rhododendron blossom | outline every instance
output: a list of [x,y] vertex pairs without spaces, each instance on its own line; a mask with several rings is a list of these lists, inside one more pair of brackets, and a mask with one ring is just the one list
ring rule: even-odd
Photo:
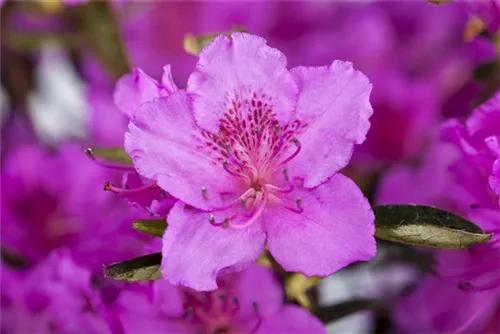
[[164,235],[162,273],[170,283],[184,285],[199,290],[215,290],[217,273],[241,270],[254,261],[266,247],[286,271],[298,271],[310,275],[328,275],[355,261],[370,259],[375,253],[373,214],[367,200],[352,181],[338,172],[348,164],[354,145],[364,141],[372,111],[369,101],[371,85],[363,74],[353,69],[350,63],[334,61],[330,67],[299,67],[287,70],[285,55],[267,45],[264,39],[249,34],[234,33],[231,38],[220,36],[202,50],[196,69],[189,78],[187,87],[141,105],[134,113],[125,140],[125,148],[140,175],[151,180],[178,200],[168,215],[168,227]]
[[[475,109],[465,122],[451,120],[445,123],[441,129],[441,142],[434,144],[431,153],[418,170],[400,168],[388,173],[382,181],[378,200],[383,203],[416,202],[420,204],[437,205],[466,217],[493,236],[488,242],[474,246],[466,250],[438,250],[435,255],[435,270],[438,277],[425,279],[417,290],[398,304],[396,315],[398,326],[406,331],[418,333],[436,330],[450,332],[476,332],[486,324],[499,305],[500,281],[499,265],[500,261],[500,208],[498,200],[498,190],[495,186],[498,179],[498,167],[500,154],[500,92]],[[416,192],[412,186],[425,179]],[[461,307],[449,307],[452,302]]]
[[283,292],[279,283],[273,276],[273,271],[254,265],[241,272],[219,278],[220,288],[212,292],[199,292],[191,289],[172,286],[165,281],[157,281],[148,286],[133,286],[121,294],[114,308],[114,312],[116,332],[129,333],[228,333],[295,333],[314,334],[327,333],[321,322],[307,311],[295,305],[283,305]]

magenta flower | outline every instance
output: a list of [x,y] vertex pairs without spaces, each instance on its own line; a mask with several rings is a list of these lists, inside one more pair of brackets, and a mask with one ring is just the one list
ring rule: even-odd
[[283,305],[283,293],[280,284],[273,276],[273,272],[254,264],[242,272],[219,278],[219,289],[212,292],[199,292],[186,288],[175,287],[162,280],[146,286],[135,285],[128,290],[122,292],[114,308],[116,332],[131,333],[239,333],[298,333],[317,334],[326,332],[321,322],[304,309],[294,305]]
[[125,138],[125,148],[140,175],[154,181],[165,191],[181,201],[174,205],[167,218],[169,226],[164,236],[162,272],[170,283],[184,285],[199,290],[212,290],[216,288],[216,276],[221,271],[228,272],[240,270],[252,263],[261,253],[266,245],[277,261],[288,271],[299,271],[309,275],[328,275],[355,261],[370,259],[375,253],[373,215],[369,203],[352,181],[337,172],[348,164],[354,145],[362,142],[369,127],[369,118],[372,111],[368,100],[371,86],[363,74],[354,70],[350,63],[336,61],[329,67],[299,67],[287,71],[285,57],[278,50],[268,47],[264,39],[249,34],[237,33],[230,38],[219,36],[203,50],[194,73],[189,78],[187,88],[142,105],[135,113]]
[[70,334],[87,333],[109,333],[107,321],[105,317],[105,311],[98,293],[92,286],[91,272],[87,269],[79,266],[74,262],[68,252],[63,249],[50,254],[47,258],[29,270],[15,271],[2,265],[1,296],[2,300],[1,307],[2,314],[1,329],[2,333],[35,333],[39,334],[62,333]]
[[62,145],[57,152],[50,152],[39,146],[33,144],[12,147],[4,159],[1,172],[1,212],[2,232],[1,237],[2,249],[15,254],[31,262],[39,262],[53,250],[62,247],[68,247],[74,259],[79,263],[100,271],[103,264],[126,259],[138,255],[148,238],[133,230],[130,225],[132,220],[139,218],[139,213],[132,209],[128,204],[99,191],[106,180],[115,176],[108,170],[101,168],[85,157],[80,146],[72,144]]
[[[446,251],[439,251],[435,254],[437,278],[430,278],[421,284],[417,290],[397,306],[396,321],[401,329],[411,332],[435,331],[456,332],[476,332],[485,326],[498,306],[498,299],[500,295],[500,273],[497,268],[500,261],[500,208],[496,183],[498,179],[498,163],[500,155],[499,143],[500,139],[500,94],[498,94],[477,108],[463,124],[457,120],[452,120],[443,125],[441,133],[443,142],[435,143],[420,168],[415,170],[400,167],[390,172],[381,183],[377,199],[382,203],[399,203],[403,201],[434,205],[453,211],[468,218],[486,231],[494,234],[493,238],[487,243],[475,246],[468,250]],[[450,308],[451,303],[463,306],[460,308]]]

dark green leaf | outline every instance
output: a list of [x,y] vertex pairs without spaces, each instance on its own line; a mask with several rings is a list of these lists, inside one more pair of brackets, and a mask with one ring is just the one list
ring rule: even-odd
[[167,226],[167,223],[165,219],[153,219],[149,220],[141,219],[142,220],[137,220],[133,222],[133,227],[138,230],[147,234],[154,235],[152,236],[162,237],[165,230]]
[[372,310],[377,309],[382,307],[379,301],[375,300],[367,299],[356,299],[324,307],[318,308],[313,312],[323,323],[327,323],[332,322],[361,311]]
[[105,277],[118,280],[122,280],[132,282],[154,280],[161,278],[160,266],[162,258],[162,253],[154,253],[127,261],[119,262],[106,266],[105,266],[103,271]]
[[385,240],[400,243],[427,247],[447,249],[457,249],[470,247],[470,246],[488,241],[492,235],[484,233],[480,228],[469,221],[463,218],[443,210],[428,206],[414,205],[389,205],[385,206],[377,206],[373,208],[376,219],[376,226],[375,237]]
[[131,159],[124,150],[123,148],[119,147],[110,147],[108,148],[86,148],[85,152],[91,159],[112,164],[124,165],[129,166],[133,166],[133,163]]

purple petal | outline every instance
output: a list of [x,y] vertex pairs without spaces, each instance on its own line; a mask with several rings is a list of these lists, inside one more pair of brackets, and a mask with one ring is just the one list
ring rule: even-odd
[[189,77],[187,89],[193,100],[193,107],[196,120],[201,127],[212,132],[217,132],[219,128],[219,121],[223,115],[236,104],[240,111],[246,107],[237,104],[253,99],[253,94],[266,95],[265,103],[269,97],[271,107],[276,113],[277,120],[284,124],[292,118],[297,95],[297,87],[291,75],[286,68],[287,62],[285,56],[279,51],[266,45],[266,41],[260,37],[242,33],[233,33],[231,39],[225,36],[219,36],[211,43],[204,48],[200,55],[196,71]]
[[[142,103],[149,101],[162,96],[167,96],[170,92],[165,89],[155,80],[142,71],[141,69],[135,68],[131,74],[127,74],[118,80],[113,96],[114,103],[130,118],[132,118],[135,112]],[[165,69],[166,73],[164,74],[165,78],[171,78],[170,72],[170,68],[166,66]],[[166,80],[170,85],[171,85],[170,81]]]
[[[171,210],[167,218],[168,226],[163,238],[163,251],[162,271],[163,275],[171,284],[186,286],[201,291],[213,290],[217,288],[216,280],[219,272],[228,273],[241,270],[256,260],[263,250],[265,241],[265,236],[257,223],[246,229],[238,230],[214,226],[209,221],[210,214],[187,208],[183,203],[177,202]],[[215,214],[216,221],[221,221],[228,216],[224,217],[225,211]]]
[[[125,138],[125,149],[132,158],[137,171],[144,177],[156,181],[159,186],[173,196],[197,208],[209,208],[210,204],[217,205],[222,205],[219,193],[233,193],[235,179],[221,168],[221,163],[204,154],[199,148],[200,142],[197,129],[188,106],[188,98],[185,91],[178,91],[167,97],[143,104],[138,110],[130,125]],[[206,188],[207,197],[202,194],[202,188]]]
[[299,334],[315,334],[326,333],[326,330],[321,322],[306,310],[294,305],[286,305],[279,312],[272,316],[265,318],[256,333],[269,334],[273,333],[277,334],[288,333]]
[[494,192],[496,194],[499,196],[499,205],[500,203],[500,158],[494,162],[493,167],[492,173],[489,178],[489,183],[491,188]]
[[279,206],[266,212],[263,218],[265,229],[267,233],[267,244],[272,254],[285,270],[301,272],[309,276],[317,275],[326,276],[331,274],[351,263],[356,261],[372,259],[376,252],[374,233],[374,216],[368,201],[353,181],[341,174],[337,174],[325,183],[312,190],[302,189],[298,190],[293,193],[295,197],[289,199],[294,206],[297,195],[302,198],[303,213],[296,213]]
[[[464,291],[459,289],[454,285],[435,278],[429,278],[421,282],[421,285],[407,297],[401,300],[396,306],[394,315],[396,324],[399,330],[405,333],[450,333],[454,332],[469,333],[477,333],[479,329],[486,323],[496,307],[497,294],[489,292],[478,292]],[[457,331],[460,327],[469,322],[467,328]]]
[[161,83],[164,89],[170,94],[174,92],[179,90],[173,79],[171,71],[171,65],[167,65],[163,67],[163,73],[161,81]]
[[[150,291],[149,287],[140,286],[136,286],[122,292],[113,310],[122,330],[124,334],[147,333],[189,333],[186,325],[175,316],[176,312],[172,313],[163,313],[164,307],[158,308],[157,304],[152,304],[149,295]],[[172,295],[169,290],[169,294],[164,296],[165,303],[161,306],[166,306],[167,301],[172,302],[176,305],[179,303],[177,294]]]
[[290,70],[299,86],[300,90],[296,117],[306,128],[299,138],[302,145],[302,151],[289,165],[291,174],[304,178],[304,186],[308,188],[316,186],[347,165],[352,155],[354,144],[362,143],[370,126],[369,119],[373,111],[369,101],[371,85],[365,75],[353,69],[350,63],[335,60],[330,67],[298,67]]
[[254,313],[253,304],[257,303],[259,315],[264,316],[270,316],[277,313],[283,302],[283,292],[281,287],[272,270],[254,264],[241,272],[236,274],[237,276],[232,287],[232,294],[238,299],[239,305],[239,314],[244,316]]

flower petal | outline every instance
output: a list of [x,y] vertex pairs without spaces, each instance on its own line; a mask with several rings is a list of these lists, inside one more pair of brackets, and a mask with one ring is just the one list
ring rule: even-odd
[[260,266],[256,264],[254,264],[236,275],[239,275],[234,280],[235,284],[231,287],[233,294],[239,301],[239,313],[242,317],[254,314],[253,304],[256,303],[258,307],[259,316],[270,316],[277,313],[283,302],[283,291],[281,286],[271,270]]
[[113,96],[114,103],[130,118],[132,118],[135,112],[143,102],[147,102],[159,97],[168,95],[177,89],[171,78],[170,66],[165,66],[164,69],[165,72],[162,79],[168,86],[164,86],[138,68],[134,68],[132,73],[125,75],[118,80]]
[[[226,112],[235,104],[242,103],[246,100],[252,99],[253,94],[265,95],[270,99],[270,103],[278,121],[285,123],[291,119],[293,114],[298,90],[293,78],[286,68],[287,62],[285,56],[279,51],[266,45],[266,41],[260,37],[244,33],[233,33],[231,39],[225,36],[219,36],[202,50],[195,72],[189,77],[187,89],[193,100],[193,105],[196,122],[203,128],[212,132],[217,132],[219,128],[219,121]],[[240,110],[245,108],[241,106],[237,106]]]
[[[265,236],[258,223],[244,230],[228,229],[211,225],[209,221],[210,214],[187,208],[183,203],[177,202],[171,210],[168,216],[169,225],[163,237],[163,250],[162,271],[163,275],[171,284],[185,286],[201,291],[213,290],[217,288],[216,279],[219,272],[228,273],[241,270],[254,262],[263,250],[265,241]],[[224,212],[220,212],[215,215],[217,221],[221,221],[227,217]]]
[[299,86],[300,92],[296,117],[306,127],[300,135],[300,141],[302,145],[302,151],[289,165],[291,175],[304,178],[304,186],[308,188],[316,186],[347,165],[352,155],[354,144],[362,143],[370,126],[369,118],[373,112],[369,100],[372,86],[365,75],[353,69],[352,64],[340,61],[334,61],[330,67],[298,67],[290,70]]
[[295,197],[301,197],[303,212],[299,214],[278,206],[268,210],[263,218],[265,229],[267,233],[267,244],[272,255],[283,267],[287,271],[301,272],[309,276],[327,276],[356,261],[367,260],[371,259],[376,253],[376,248],[374,236],[374,216],[368,201],[353,181],[341,174],[337,174],[325,183],[312,190],[302,189],[292,192],[294,198],[289,201],[295,205]]
[[280,311],[273,316],[264,318],[262,323],[258,328],[257,333],[269,334],[276,333],[274,334],[290,333],[297,334],[301,333],[306,334],[313,334],[326,333],[326,330],[321,321],[316,318],[306,310],[294,305],[288,305],[283,307]]
[[[479,328],[483,326],[495,310],[497,295],[489,291],[473,292],[460,290],[454,285],[434,277],[430,277],[421,281],[417,289],[408,296],[400,300],[394,309],[394,321],[399,331],[406,333],[478,333]],[[465,325],[466,328],[457,331]]]
[[[219,195],[222,192],[228,193],[232,192],[235,180],[222,168],[220,163],[210,158],[199,149],[198,132],[188,106],[188,98],[185,91],[178,91],[167,97],[143,104],[137,111],[125,136],[125,149],[131,157],[138,172],[144,177],[156,181],[159,186],[173,196],[195,207],[204,209],[223,204]],[[207,197],[202,194],[202,188],[206,188]]]
[[500,203],[500,158],[494,162],[494,163],[492,167],[492,172],[490,176],[489,177],[489,183],[491,188],[498,197],[499,195],[499,205]]

